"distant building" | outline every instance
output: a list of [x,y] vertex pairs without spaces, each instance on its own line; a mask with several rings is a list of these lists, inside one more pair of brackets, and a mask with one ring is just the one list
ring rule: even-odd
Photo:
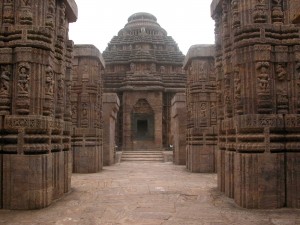
[[170,112],[171,100],[177,92],[185,92],[186,75],[182,69],[184,56],[179,49],[176,43],[158,23],[156,17],[148,13],[136,13],[129,17],[128,22],[123,29],[119,31],[118,35],[113,37],[103,54],[106,65],[104,76],[104,92],[109,92],[116,93],[120,100],[120,108],[117,127],[117,135],[119,149],[126,150],[157,150],[168,147],[170,143]]

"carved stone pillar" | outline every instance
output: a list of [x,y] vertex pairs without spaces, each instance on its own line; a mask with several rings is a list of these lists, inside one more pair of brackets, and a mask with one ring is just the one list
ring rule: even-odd
[[188,112],[187,119],[188,117],[187,140],[187,169],[193,172],[215,172],[215,154],[216,140],[217,108],[216,77],[214,71],[214,57],[215,53],[213,45],[195,45],[190,48],[186,57],[184,65],[184,68],[187,72],[187,108]]
[[[72,42],[68,40],[67,29],[69,23],[77,20],[77,6],[73,0],[45,1],[33,0],[29,1],[19,0],[5,1],[0,2],[0,7],[4,12],[0,17],[0,35],[6,38],[0,40],[0,129],[1,136],[0,141],[1,168],[0,175],[0,196],[4,196],[0,201],[0,208],[11,209],[34,209],[46,207],[54,200],[61,197],[70,190],[70,131],[68,118],[63,115],[69,100],[65,87],[69,79],[67,71],[71,69],[70,63],[71,59]],[[58,29],[56,21],[59,11],[57,11],[64,4],[65,33],[60,46],[56,46]],[[50,14],[53,21],[52,25],[46,21]]]
[[103,164],[102,149],[102,125],[103,121],[102,114],[103,107],[102,102],[102,94],[103,90],[102,85],[102,76],[101,72],[104,68],[104,62],[101,54],[98,49],[91,45],[75,45],[74,52],[73,66],[74,68],[73,72],[71,98],[73,111],[72,120],[73,125],[72,136],[73,166],[73,172],[80,173],[92,173],[99,172],[102,168]]
[[[296,190],[300,188],[299,165],[300,150],[299,139],[295,137],[300,134],[299,117],[299,97],[299,47],[300,37],[299,26],[294,25],[297,21],[297,14],[294,9],[299,9],[300,5],[299,1],[271,0],[273,1],[261,0],[250,1],[244,0],[213,0],[212,5],[212,15],[216,20],[217,27],[225,27],[229,28],[229,34],[223,32],[221,47],[217,47],[216,64],[217,81],[219,94],[224,92],[224,99],[218,100],[218,185],[219,189],[241,206],[248,208],[277,208],[285,206],[299,208],[300,196]],[[235,21],[239,17],[239,24]],[[227,7],[231,2],[231,8]],[[218,20],[222,16],[222,21]]]

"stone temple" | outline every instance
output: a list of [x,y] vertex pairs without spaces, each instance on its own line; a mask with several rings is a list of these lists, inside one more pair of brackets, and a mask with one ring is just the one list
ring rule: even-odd
[[69,23],[77,21],[77,6],[74,0],[2,0],[0,6],[0,209],[37,209],[49,206],[53,202],[71,191],[71,173],[98,173],[105,166],[115,163],[121,153],[149,151],[169,152],[175,164],[185,165],[188,172],[217,173],[217,185],[220,192],[233,199],[236,204],[245,208],[300,208],[300,11],[300,0],[213,0],[211,4],[211,15],[215,22],[215,45],[192,45],[186,57],[182,54],[176,43],[158,23],[156,17],[148,13],[136,13],[130,16],[127,23],[111,40],[103,54],[93,45],[75,45],[68,37]]
[[171,101],[175,94],[181,92],[185,92],[185,88],[186,76],[182,68],[184,57],[172,37],[168,36],[166,31],[157,23],[156,17],[148,13],[137,13],[132,15],[128,18],[128,22],[118,33],[118,35],[113,37],[103,54],[106,65],[104,76],[104,92],[112,92],[118,95],[120,102],[120,109],[118,115],[118,125],[117,144],[120,150],[162,150],[170,145],[171,109]]

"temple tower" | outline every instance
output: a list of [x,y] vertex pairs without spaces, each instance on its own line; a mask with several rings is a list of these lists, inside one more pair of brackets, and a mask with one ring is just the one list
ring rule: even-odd
[[102,129],[103,125],[102,110],[103,110],[102,97],[103,88],[102,73],[105,64],[101,54],[97,48],[92,45],[75,45],[74,50],[73,68],[71,101],[72,105],[72,140],[73,162],[73,172],[80,173],[87,173],[98,172],[102,169],[103,163],[103,141],[102,143],[103,135]]
[[218,113],[218,185],[219,189],[234,200],[240,206],[248,208],[257,208],[300,207],[300,144],[299,140],[300,126],[299,82],[300,78],[300,37],[299,16],[300,2],[296,0],[214,0],[211,5],[211,12],[215,21],[216,57],[216,70],[218,93],[217,101]]
[[104,77],[104,92],[108,92],[117,93],[120,100],[120,107],[117,133],[119,149],[128,150],[146,150],[161,149],[169,145],[170,132],[171,100],[176,93],[185,91],[185,82],[186,78],[182,68],[184,57],[172,37],[168,36],[166,31],[157,23],[157,19],[152,15],[148,13],[136,13],[129,17],[128,22],[111,41],[103,54],[105,60],[106,66]]
[[49,0],[45,1],[35,0],[28,1],[20,0],[5,0],[0,2],[0,74],[0,169],[0,208],[11,209],[34,209],[46,207],[54,200],[61,197],[70,190],[71,172],[71,111],[70,98],[72,66],[72,56],[73,42],[68,40],[68,26],[70,22],[75,22],[77,18],[77,6],[73,0]]

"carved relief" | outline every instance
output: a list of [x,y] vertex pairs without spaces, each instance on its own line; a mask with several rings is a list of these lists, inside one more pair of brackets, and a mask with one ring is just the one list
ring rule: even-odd
[[0,74],[1,72],[0,79],[0,115],[9,114],[11,102],[11,83],[11,67],[8,65],[1,66]]
[[239,8],[238,1],[236,0],[232,0],[231,3],[232,19],[232,26],[233,28],[237,28],[239,27],[241,22],[239,16]]
[[235,105],[236,113],[238,114],[242,114],[243,112],[243,106],[241,100],[241,78],[240,74],[239,69],[238,67],[235,67],[234,72],[234,95]]
[[61,41],[64,42],[65,40],[66,30],[65,26],[66,22],[66,16],[65,12],[66,8],[65,4],[62,2],[60,5],[58,11],[59,9],[59,22],[57,38]]
[[266,23],[267,21],[267,8],[265,0],[257,0],[253,14],[253,17],[254,23]]
[[19,15],[20,20],[20,24],[25,25],[32,25],[33,21],[33,17],[31,5],[31,0],[21,0]]
[[277,25],[283,24],[284,18],[284,14],[282,8],[282,0],[272,0],[272,13],[271,18],[272,16],[272,22],[275,24],[279,24]]
[[265,93],[270,93],[270,77],[269,70],[270,64],[267,62],[260,62],[256,64],[256,68],[258,72],[257,77],[257,86],[258,94]]
[[222,7],[223,11],[222,19],[223,27],[223,37],[228,38],[230,35],[228,21],[228,5],[227,1],[223,1]]
[[270,74],[269,70],[270,64],[269,62],[258,62],[257,64],[256,62],[257,78],[257,86],[256,91],[257,89],[258,112],[263,113],[269,113],[272,111],[271,92],[271,81]]
[[278,113],[288,113],[288,101],[287,82],[287,76],[286,65],[284,64],[278,64],[275,66],[276,80],[276,93],[277,105],[277,109]]
[[20,63],[18,67],[18,72],[17,91],[17,103],[16,101],[17,106],[17,110],[18,114],[27,114],[29,113],[30,97],[29,99],[30,83],[30,67],[29,63]]
[[4,2],[3,9],[3,23],[6,24],[14,24],[14,7],[12,2],[8,0],[7,0]]
[[45,85],[45,98],[43,110],[43,115],[48,116],[53,116],[54,114],[54,78],[54,74],[51,66],[47,66],[46,71],[45,69],[46,74]]
[[81,127],[88,127],[88,114],[87,103],[82,103],[81,120]]
[[46,22],[45,25],[50,27],[54,28],[55,22],[55,0],[48,0],[48,9],[46,18]]

